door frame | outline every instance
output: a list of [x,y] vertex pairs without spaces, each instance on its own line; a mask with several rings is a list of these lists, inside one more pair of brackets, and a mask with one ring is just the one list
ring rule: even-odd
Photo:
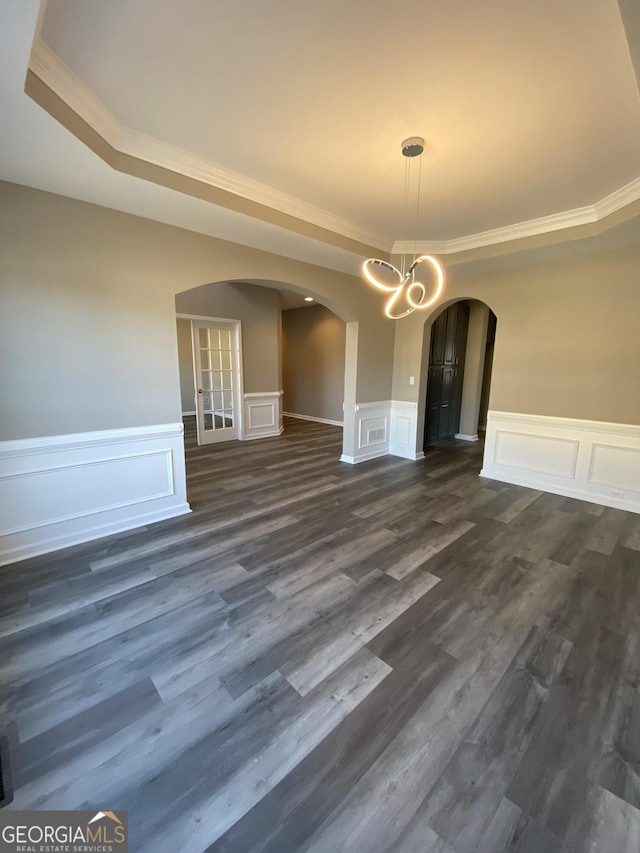
[[237,382],[237,418],[238,440],[244,440],[244,398],[242,348],[242,332],[240,320],[191,314],[177,313],[176,318],[191,321],[192,361],[192,366],[194,377],[194,407],[196,411],[196,421],[198,417],[197,391],[199,380],[196,369],[195,352],[194,323],[208,323],[212,324],[221,323],[230,325],[234,327],[233,331],[236,344],[233,354],[233,369]]
[[[483,332],[478,335],[480,321],[477,315],[474,321],[474,313],[479,308],[486,312],[487,321],[492,312],[496,318],[498,328],[500,324],[500,318],[497,312],[486,300],[475,295],[462,295],[447,302],[435,309],[424,322],[421,346],[419,378],[420,391],[417,398],[417,406],[416,453],[421,450],[427,416],[427,387],[429,372],[431,338],[435,321],[449,306],[468,300],[471,309],[470,313],[461,408],[460,425],[465,424],[466,432],[457,434],[455,439],[467,441],[478,441],[478,418],[484,373],[487,329],[487,325],[482,321]],[[489,375],[489,389],[493,376]],[[469,357],[472,352],[474,356],[469,363]],[[496,341],[500,333],[496,332]],[[472,330],[475,322],[475,332]]]

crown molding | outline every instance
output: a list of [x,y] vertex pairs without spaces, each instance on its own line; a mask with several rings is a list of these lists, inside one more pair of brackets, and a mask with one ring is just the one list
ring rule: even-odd
[[321,208],[206,160],[187,151],[122,124],[95,95],[40,37],[35,37],[28,68],[37,77],[116,151],[199,182],[204,185],[225,191],[355,241],[395,254],[415,253],[441,255],[451,255],[599,222],[640,199],[640,176],[591,205],[444,241],[390,241],[378,234],[374,234]]
[[69,68],[45,42],[38,38],[34,41],[29,61],[29,70],[57,94],[61,99],[102,137],[112,147],[117,148],[122,126],[111,112],[105,108],[100,100]]
[[449,255],[520,239],[532,237],[570,228],[599,222],[640,199],[640,176],[594,204],[511,225],[445,241],[395,241],[392,248],[392,254],[419,253]]
[[116,117],[43,40],[38,38],[34,41],[29,63],[29,70],[60,98],[66,105],[82,119],[109,145],[118,152],[163,168],[206,185],[220,189],[356,241],[390,251],[392,241],[364,229],[323,209],[262,183],[220,166],[180,148],[122,124]]

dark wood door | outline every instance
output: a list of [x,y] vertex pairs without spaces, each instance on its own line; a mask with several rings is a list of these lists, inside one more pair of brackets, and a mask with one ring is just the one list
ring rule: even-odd
[[460,417],[469,314],[469,306],[463,303],[456,303],[450,307],[437,318],[432,327],[425,421],[425,447],[454,437],[459,430]]

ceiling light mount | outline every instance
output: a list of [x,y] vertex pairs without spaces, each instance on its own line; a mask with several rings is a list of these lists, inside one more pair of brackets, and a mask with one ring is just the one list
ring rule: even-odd
[[[391,319],[400,319],[416,310],[428,308],[438,300],[444,287],[444,276],[443,271],[437,259],[429,255],[416,256],[417,234],[419,223],[421,184],[421,161],[417,160],[419,165],[415,195],[416,201],[415,221],[416,231],[413,256],[407,270],[406,255],[402,256],[400,270],[387,261],[372,258],[365,260],[362,266],[362,274],[370,284],[380,290],[391,293],[385,308],[385,314]],[[409,203],[412,159],[420,157],[424,150],[425,140],[416,136],[405,139],[401,145],[402,155],[407,158],[405,174],[404,207],[409,227]],[[419,267],[431,272],[433,278],[430,287],[415,275]],[[405,310],[396,310],[396,303],[402,298],[403,303],[407,306]],[[428,287],[432,292],[427,299]]]
[[425,142],[423,138],[415,136],[417,137],[410,137],[402,142],[402,153],[405,157],[412,158],[423,154]]

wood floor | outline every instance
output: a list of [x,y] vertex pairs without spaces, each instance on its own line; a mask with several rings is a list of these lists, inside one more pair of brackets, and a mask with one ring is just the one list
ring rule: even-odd
[[341,436],[338,428],[291,420],[280,438],[198,449],[187,432],[190,515],[0,569],[0,715],[10,736],[16,808],[128,809],[132,851],[315,853],[500,853],[504,851],[639,853],[640,839],[640,516],[479,478],[480,447],[459,442],[432,450],[418,463],[388,457],[354,466],[338,463]]

